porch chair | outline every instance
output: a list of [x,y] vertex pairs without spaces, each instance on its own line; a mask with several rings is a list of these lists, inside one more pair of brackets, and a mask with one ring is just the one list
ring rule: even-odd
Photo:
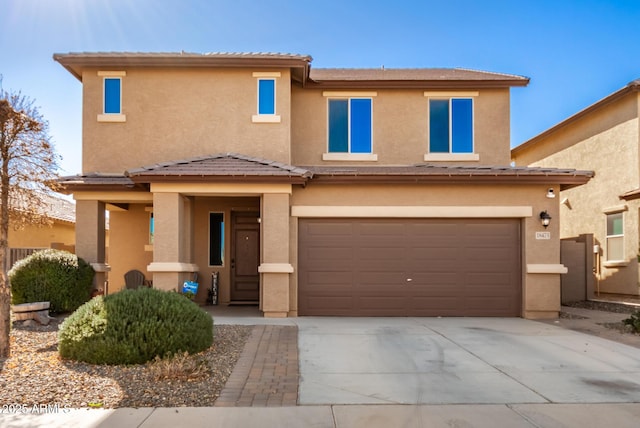
[[125,281],[125,285],[127,289],[136,289],[142,286],[148,286],[144,275],[141,271],[133,269],[129,271],[124,275]]

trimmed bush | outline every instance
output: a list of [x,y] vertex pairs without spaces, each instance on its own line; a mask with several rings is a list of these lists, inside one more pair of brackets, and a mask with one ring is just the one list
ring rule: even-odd
[[96,297],[82,306],[61,324],[58,338],[60,355],[64,358],[96,364],[140,364],[152,360],[157,356],[164,357],[174,355],[179,352],[198,353],[210,347],[213,341],[213,318],[194,303],[178,293],[146,288],[124,290],[114,294]]
[[622,321],[624,325],[627,325],[631,327],[632,331],[637,333],[640,332],[640,309],[632,314],[631,314],[629,318],[627,318]]
[[17,304],[44,301],[50,301],[50,311],[54,313],[71,312],[90,299],[93,279],[95,273],[92,267],[82,259],[67,251],[49,249],[37,252],[17,262],[8,273],[11,286],[12,303]]

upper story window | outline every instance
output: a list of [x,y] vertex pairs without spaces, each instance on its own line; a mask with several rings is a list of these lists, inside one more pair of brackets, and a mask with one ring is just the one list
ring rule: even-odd
[[99,114],[97,120],[103,122],[122,122],[126,121],[126,117],[122,112],[122,91],[123,77],[126,76],[126,72],[122,71],[99,71],[98,76],[102,77],[102,96],[103,100],[102,105],[102,114]]
[[328,153],[323,155],[323,160],[360,160],[373,161],[377,160],[377,156],[372,153],[373,121],[373,102],[371,97],[377,94],[365,94],[370,96],[365,97],[347,96],[338,98],[339,93],[333,93],[325,92],[324,96],[329,96],[328,103]]
[[104,77],[104,114],[121,114],[121,78],[117,77]]
[[428,152],[424,160],[478,160],[479,156],[474,153],[474,102],[472,97],[478,93],[468,93],[455,95],[433,92],[425,92],[425,96],[429,97],[428,104]]
[[257,83],[257,114],[252,116],[252,121],[255,123],[279,123],[281,120],[280,116],[276,114],[276,79],[282,76],[280,72],[254,72],[252,76],[258,78]]
[[623,212],[612,213],[606,214],[606,261],[620,261],[624,260],[624,221]]
[[258,115],[271,115],[275,114],[275,79],[258,79]]

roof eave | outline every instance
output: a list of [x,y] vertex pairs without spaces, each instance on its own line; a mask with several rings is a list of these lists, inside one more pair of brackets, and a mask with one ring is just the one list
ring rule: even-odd
[[309,72],[310,58],[306,57],[295,58],[269,57],[258,58],[237,56],[222,57],[202,55],[195,55],[139,56],[84,55],[74,54],[54,54],[53,59],[59,63],[80,81],[82,79],[82,68],[119,67],[147,67],[152,68],[156,67],[199,68],[213,67],[230,68],[253,67],[276,68],[302,68],[301,78],[306,79]]

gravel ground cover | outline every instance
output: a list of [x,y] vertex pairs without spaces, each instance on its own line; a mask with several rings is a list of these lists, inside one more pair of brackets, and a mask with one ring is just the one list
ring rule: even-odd
[[62,319],[55,319],[47,326],[36,325],[28,326],[15,322],[11,332],[11,356],[7,359],[0,359],[0,406],[18,405],[30,407],[43,404],[71,407],[102,407],[107,408],[130,407],[147,407],[212,406],[224,386],[236,363],[252,330],[252,326],[240,326],[234,325],[214,326],[214,343],[209,349],[195,355],[179,358],[172,363],[164,362],[152,362],[142,365],[120,366],[94,365],[61,359],[57,351],[57,331]]

